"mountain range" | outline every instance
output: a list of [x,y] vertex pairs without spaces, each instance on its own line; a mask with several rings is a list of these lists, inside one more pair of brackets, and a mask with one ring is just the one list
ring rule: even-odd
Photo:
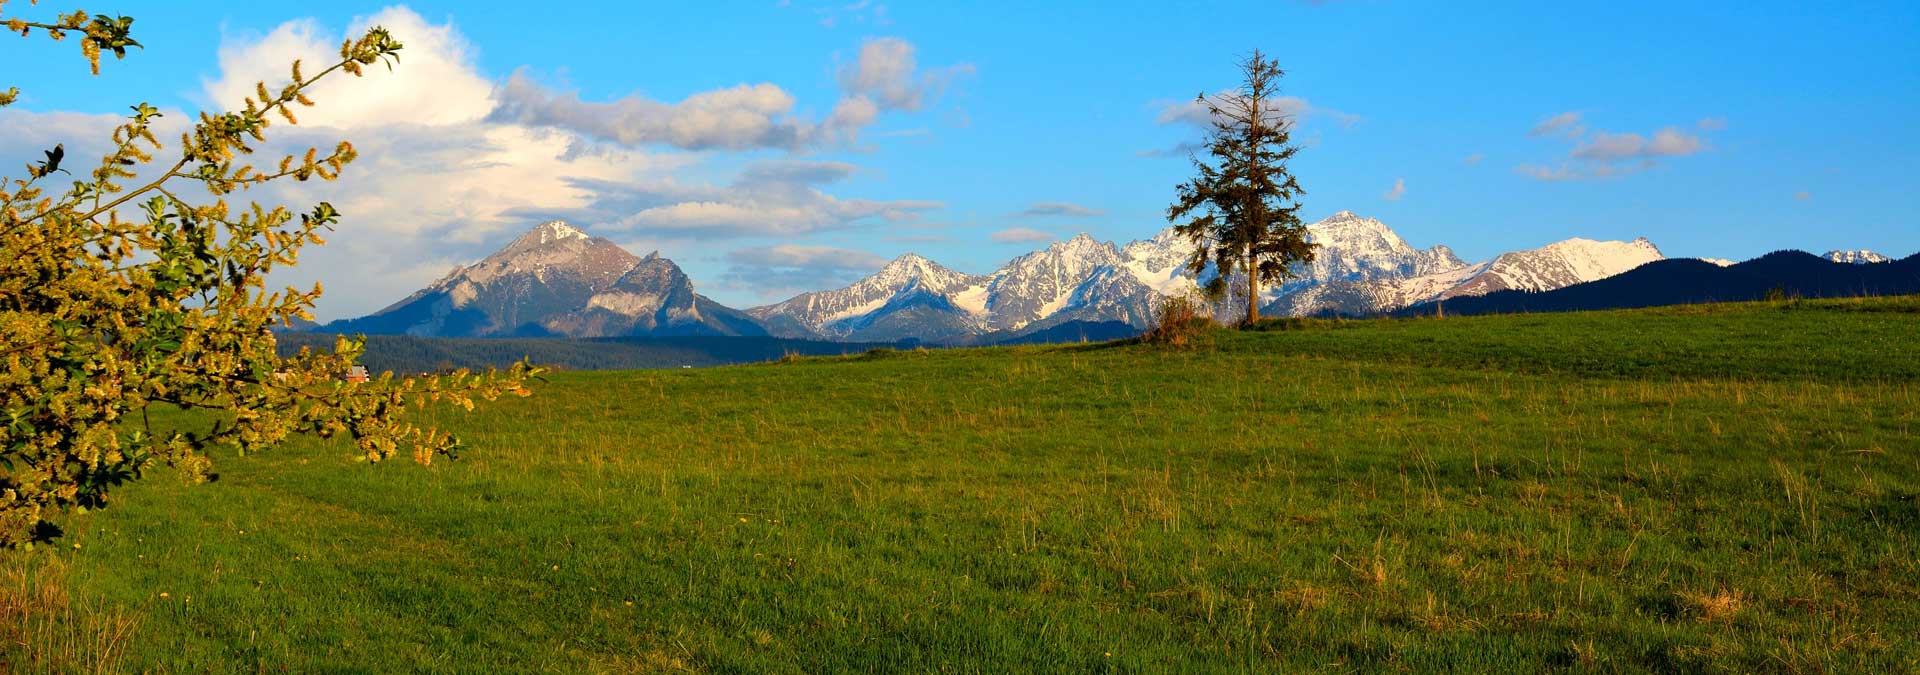
[[[1211,273],[1193,274],[1185,268],[1194,248],[1170,228],[1147,239],[1116,246],[1082,234],[1017,258],[987,276],[958,273],[915,255],[901,256],[873,275],[844,288],[805,293],[783,302],[746,310],[772,333],[782,337],[876,341],[913,337],[938,343],[1000,341],[1070,323],[1121,322],[1140,329],[1150,322],[1155,307],[1167,297],[1197,291]],[[1549,290],[1611,276],[1663,257],[1645,238],[1626,243],[1571,239],[1470,264],[1443,245],[1418,250],[1380,221],[1344,211],[1308,226],[1309,238],[1319,245],[1315,260],[1294,269],[1295,277],[1262,293],[1262,311],[1274,315],[1375,315],[1445,298],[1511,289]],[[1227,299],[1216,308],[1224,318],[1243,312],[1244,297]]]
[[[1121,246],[1082,234],[1018,257],[988,274],[963,273],[916,254],[903,255],[846,287],[803,293],[778,303],[736,311],[697,293],[692,280],[673,262],[655,253],[642,257],[561,221],[538,225],[498,251],[373,314],[320,326],[323,332],[455,337],[530,337],[768,336],[791,339],[886,343],[989,344],[1110,336],[1144,328],[1165,298],[1196,292],[1214,273],[1188,271],[1193,245],[1170,229]],[[1314,261],[1294,267],[1292,279],[1264,289],[1259,300],[1266,315],[1366,316],[1410,312],[1437,302],[1453,312],[1463,299],[1542,293],[1587,285],[1666,259],[1650,240],[1602,241],[1574,238],[1467,263],[1444,245],[1417,249],[1380,221],[1344,211],[1308,226],[1308,237],[1319,245]],[[1815,260],[1827,265],[1879,267],[1886,258],[1868,251],[1835,251]],[[1242,314],[1247,299],[1230,297],[1214,304],[1222,318]],[[1693,264],[1732,270],[1748,263],[1689,261]]]

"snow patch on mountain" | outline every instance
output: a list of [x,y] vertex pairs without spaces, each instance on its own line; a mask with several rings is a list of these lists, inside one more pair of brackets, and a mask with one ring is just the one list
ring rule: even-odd
[[[1018,257],[987,275],[964,275],[910,253],[846,288],[802,294],[783,302],[747,310],[780,335],[838,339],[887,339],[922,326],[915,336],[932,341],[965,339],[988,333],[1019,335],[1071,321],[1123,321],[1141,328],[1149,324],[1156,308],[1170,296],[1189,294],[1211,279],[1212,270],[1195,275],[1187,269],[1196,247],[1168,227],[1149,238],[1117,246],[1084,233]],[[1662,257],[1657,248],[1644,238],[1629,242],[1571,239],[1469,265],[1444,245],[1417,249],[1380,221],[1344,211],[1307,226],[1308,239],[1319,245],[1315,260],[1297,267],[1291,280],[1263,286],[1262,302],[1267,312],[1285,314],[1376,314],[1449,297],[1476,295],[1505,289],[1548,290],[1614,275]],[[1243,298],[1224,302],[1216,310],[1221,317],[1236,317],[1245,310]]]
[[691,281],[678,266],[655,253],[640,259],[607,239],[594,237],[562,221],[549,221],[535,226],[499,250],[473,264],[457,267],[436,282],[375,314],[334,323],[329,328],[345,332],[441,336],[563,335],[574,337],[667,334],[763,334],[752,321],[696,293]]
[[1834,262],[1850,264],[1869,264],[1889,262],[1894,259],[1870,250],[1836,250],[1827,252],[1823,257]]

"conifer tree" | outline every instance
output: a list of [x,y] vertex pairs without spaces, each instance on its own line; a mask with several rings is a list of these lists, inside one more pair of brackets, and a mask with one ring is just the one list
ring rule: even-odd
[[1168,208],[1167,219],[1175,223],[1175,230],[1195,243],[1195,251],[1187,266],[1198,276],[1210,265],[1219,273],[1209,282],[1208,295],[1217,299],[1226,297],[1230,280],[1245,276],[1246,321],[1251,324],[1259,319],[1259,290],[1262,282],[1279,282],[1292,276],[1294,264],[1312,262],[1315,250],[1297,213],[1302,190],[1287,165],[1299,148],[1290,141],[1293,120],[1282,110],[1279,83],[1285,71],[1257,50],[1238,65],[1243,79],[1238,88],[1214,95],[1200,94],[1195,102],[1209,113],[1206,155],[1190,158],[1198,175],[1177,187],[1177,200]]

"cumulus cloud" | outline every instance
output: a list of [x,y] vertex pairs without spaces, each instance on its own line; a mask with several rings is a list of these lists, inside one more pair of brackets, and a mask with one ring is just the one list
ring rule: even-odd
[[1583,117],[1582,113],[1575,111],[1568,111],[1547,117],[1537,124],[1528,132],[1529,136],[1537,137],[1559,135],[1570,138],[1577,137],[1584,133],[1586,129],[1581,123]]
[[[772,84],[718,88],[671,104],[633,97],[599,105],[541,89],[522,73],[499,83],[480,75],[474,48],[451,22],[434,23],[398,6],[352,21],[350,30],[334,34],[318,19],[292,20],[263,33],[230,33],[218,48],[220,70],[201,82],[210,107],[237,105],[261,78],[272,88],[295,57],[313,74],[344,38],[370,25],[384,25],[407,46],[397,68],[371,67],[364,78],[331,75],[313,93],[320,105],[300,111],[300,126],[274,125],[255,157],[267,162],[347,138],[361,154],[336,182],[275,182],[238,197],[299,208],[330,200],[345,216],[326,246],[306,249],[299,266],[277,272],[272,282],[305,287],[320,281],[328,288],[315,312],[324,320],[373,312],[469,261],[484,255],[540,220],[559,217],[621,242],[673,246],[684,255],[710,246],[711,240],[762,235],[796,237],[835,229],[910,223],[942,204],[929,200],[843,199],[826,191],[860,174],[854,164],[787,159],[756,162],[736,171],[703,166],[709,155],[680,151],[774,148],[825,142],[822,135],[872,124],[882,110],[873,100],[845,99],[820,123],[791,116],[792,95]],[[24,133],[0,135],[0,150],[17,158],[64,141],[71,157],[102,155],[104,146],[89,151],[86,138],[104,139],[118,117],[0,110],[0,127]],[[169,111],[162,124],[182,123],[190,116]],[[179,130],[159,134],[171,143]]]
[[1636,133],[1611,134],[1604,132],[1597,132],[1585,142],[1575,147],[1571,153],[1571,157],[1606,162],[1639,159],[1651,159],[1687,156],[1700,151],[1704,145],[1698,136],[1686,134],[1673,127],[1668,127],[1656,132],[1651,139]]
[[1382,194],[1382,199],[1388,201],[1398,201],[1404,196],[1406,189],[1404,178],[1396,178],[1391,188]]
[[846,178],[857,171],[858,167],[850,163],[830,161],[781,160],[767,160],[751,164],[741,172],[740,182],[750,184],[787,184],[814,185],[832,183]]
[[[1268,110],[1283,117],[1296,127],[1315,119],[1330,121],[1342,127],[1351,127],[1361,121],[1361,116],[1331,108],[1315,105],[1300,97],[1284,96],[1273,99],[1264,105]],[[1196,99],[1154,101],[1148,105],[1156,109],[1155,123],[1162,126],[1181,126],[1203,131],[1211,128],[1211,113],[1205,104]],[[1187,140],[1166,148],[1143,150],[1135,153],[1142,157],[1184,157],[1205,151],[1205,145],[1194,140]],[[1309,146],[1316,143],[1316,138],[1310,138],[1302,143]],[[1214,96],[1228,95],[1232,92],[1218,92]]]
[[998,230],[990,235],[992,241],[998,243],[1028,243],[1053,241],[1056,237],[1052,234],[1035,229],[1020,227]]
[[[694,150],[717,149],[798,148],[813,140],[820,131],[814,124],[790,116],[796,97],[771,83],[747,84],[698,93],[676,103],[661,102],[636,94],[606,103],[582,101],[575,92],[555,92],[533,81],[524,71],[514,73],[499,90],[499,106],[490,114],[493,121],[565,129],[603,140],[634,146],[656,144]],[[847,118],[862,124],[871,123],[872,116]]]
[[768,203],[749,195],[727,201],[697,201],[681,202],[644,210],[609,224],[612,229],[633,229],[698,238],[722,238],[752,236],[795,236],[848,227],[863,221],[888,222],[912,220],[921,212],[944,207],[940,202],[907,200],[881,201],[853,199],[844,200],[816,192],[803,203]]
[[[670,172],[692,163],[691,157],[630,152],[566,159],[570,138],[548,130],[511,126],[469,124],[440,127],[428,132],[414,126],[366,127],[350,134],[361,155],[336,182],[276,182],[252,192],[248,198],[300,206],[326,199],[340,209],[344,218],[325,246],[307,249],[300,266],[285,270],[277,280],[304,286],[319,280],[328,290],[317,309],[322,316],[335,317],[369,313],[444,274],[452,266],[477,259],[533,223],[517,213],[528,210],[568,210],[588,207],[598,198],[593,182],[619,181]],[[269,136],[278,149],[331,142],[337,134],[302,129]]]
[[863,251],[836,247],[787,244],[780,244],[768,247],[750,247],[728,252],[727,259],[731,263],[767,267],[798,268],[829,270],[855,270],[870,271],[884,265],[888,260],[879,255]]
[[913,44],[898,38],[884,37],[864,41],[855,60],[840,66],[837,76],[841,89],[848,99],[866,99],[886,110],[919,110],[932,99],[936,98],[957,78],[972,74],[975,69],[968,63],[924,71],[918,68]]
[[580,133],[598,140],[632,146],[661,145],[690,150],[781,149],[791,151],[852,143],[886,111],[918,111],[939,97],[954,79],[972,72],[972,66],[964,64],[931,70],[919,69],[912,44],[897,38],[880,38],[864,42],[855,61],[840,65],[837,76],[842,96],[823,119],[810,120],[795,114],[795,95],[772,83],[745,84],[697,93],[677,102],[659,101],[637,93],[609,102],[585,101],[576,92],[555,90],[537,82],[524,70],[515,73],[497,90],[497,106],[491,110],[491,121],[556,128]]
[[865,276],[888,263],[886,258],[869,252],[828,246],[778,244],[773,246],[749,247],[728,252],[725,257],[730,266],[723,281],[731,287],[749,290],[764,300],[788,296],[798,292],[845,285]]
[[401,66],[390,69],[378,65],[365,68],[362,78],[339,73],[325,78],[310,91],[315,107],[295,109],[302,125],[350,128],[403,124],[442,125],[471,122],[486,116],[493,107],[493,83],[481,76],[473,66],[477,51],[451,23],[434,25],[406,7],[389,7],[370,16],[355,18],[344,33],[331,33],[312,18],[289,21],[262,35],[226,35],[218,51],[219,76],[201,81],[205,101],[221,109],[239,109],[256,90],[256,83],[263,82],[274,92],[289,82],[291,62],[301,59],[305,76],[311,77],[336,58],[341,41],[359,36],[370,26],[385,26],[404,44]]
[[[1270,111],[1282,115],[1296,123],[1312,118],[1320,118],[1332,121],[1344,127],[1350,127],[1361,120],[1360,116],[1327,107],[1314,105],[1302,97],[1283,96],[1268,101],[1265,106]],[[1197,100],[1157,101],[1156,123],[1163,126],[1180,124],[1205,129],[1211,124],[1211,115],[1207,105]],[[1214,96],[1228,95],[1233,92],[1220,92]]]
[[1016,214],[1025,217],[1097,217],[1105,214],[1103,210],[1083,206],[1065,202],[1037,202]]
[[[1553,165],[1523,164],[1516,167],[1518,173],[1541,181],[1566,181],[1618,177],[1654,168],[1665,160],[1697,154],[1709,148],[1704,137],[1671,125],[1648,135],[1631,132],[1618,133],[1596,130],[1589,135],[1585,126],[1577,126],[1581,119],[1578,113],[1568,112],[1550,117],[1529,131],[1530,136],[1559,136],[1571,141],[1572,145],[1565,158]],[[1717,118],[1705,118],[1693,126],[1700,131],[1722,128],[1725,124]]]
[[912,224],[925,212],[945,207],[938,201],[842,199],[821,190],[822,186],[844,180],[859,170],[849,163],[794,160],[766,160],[750,164],[726,184],[687,183],[671,178],[624,180],[574,179],[568,183],[593,195],[589,202],[581,208],[527,210],[516,214],[524,221],[559,218],[600,224],[601,229],[626,235],[689,240],[704,240],[770,236],[792,237],[863,226]]

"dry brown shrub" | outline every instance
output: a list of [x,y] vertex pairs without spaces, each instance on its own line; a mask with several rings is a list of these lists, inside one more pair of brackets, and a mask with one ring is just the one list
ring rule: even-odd
[[1163,301],[1152,327],[1142,336],[1142,340],[1148,343],[1182,348],[1195,346],[1202,335],[1218,327],[1210,312],[1210,306],[1202,299],[1191,294],[1169,297]]

